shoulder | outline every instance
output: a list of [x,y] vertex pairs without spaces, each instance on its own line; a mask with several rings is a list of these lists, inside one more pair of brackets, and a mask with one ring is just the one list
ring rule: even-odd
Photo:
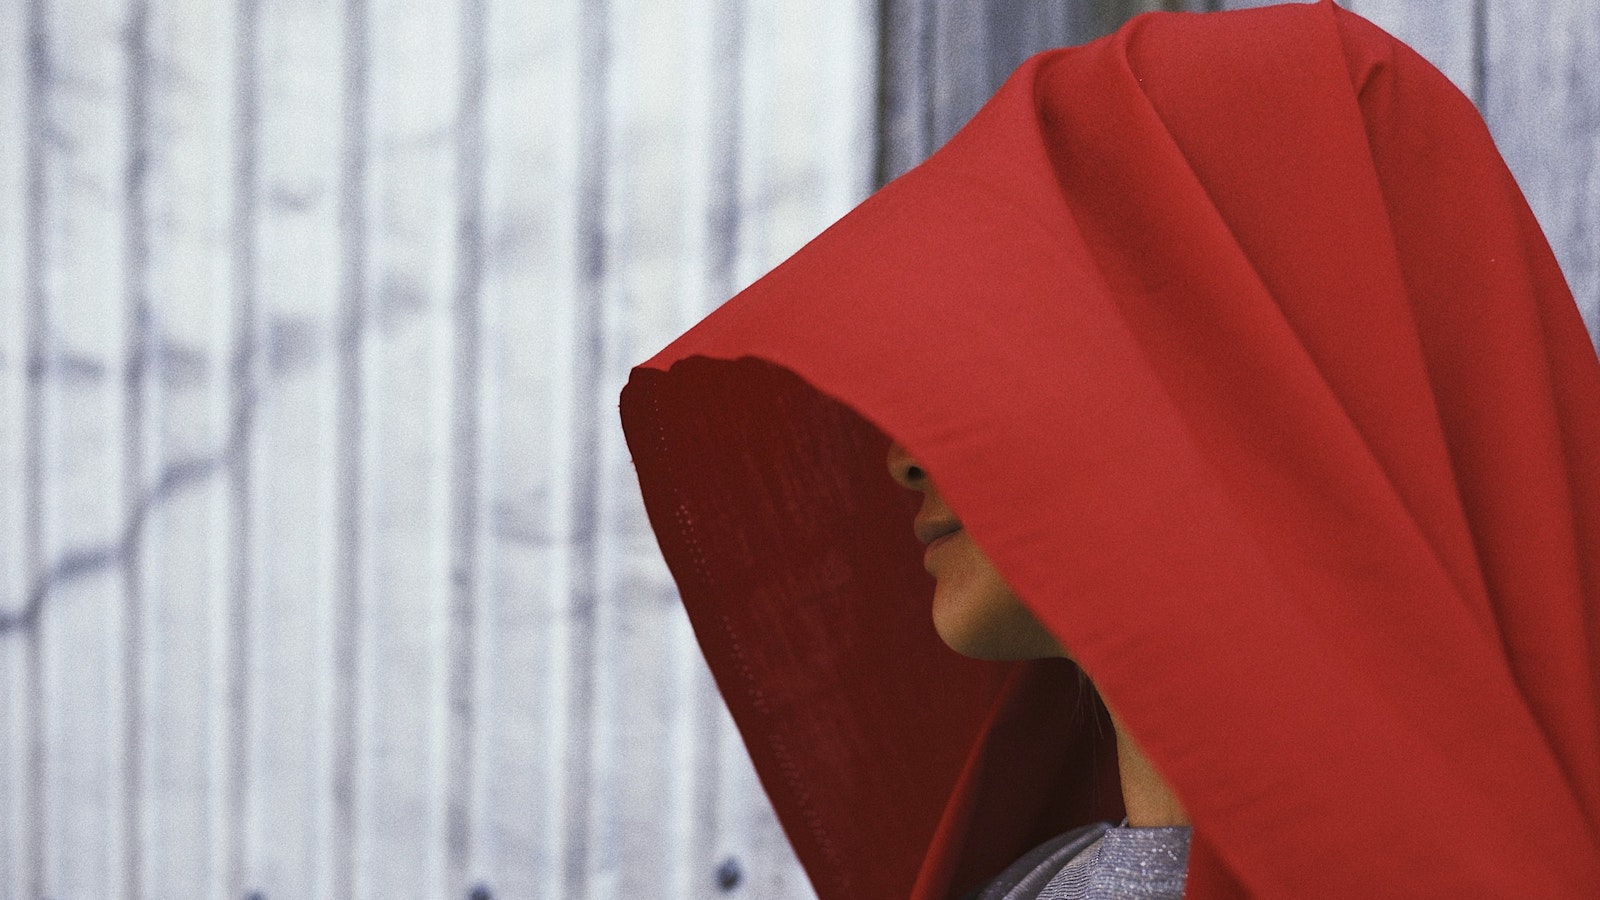
[[1096,822],[1055,836],[1037,846],[1020,857],[991,881],[968,893],[963,900],[1011,900],[1015,898],[1033,898],[1070,862],[1103,837],[1111,825],[1107,822]]

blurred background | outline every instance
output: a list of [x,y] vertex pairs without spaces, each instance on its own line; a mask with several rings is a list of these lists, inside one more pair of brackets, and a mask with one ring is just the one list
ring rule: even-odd
[[[1091,39],[1149,8],[1204,10],[1260,4],[1115,0],[0,0],[0,898],[810,898],[702,661],[644,518],[615,409],[626,371],[947,138],[1033,50]],[[1594,333],[1600,282],[1600,0],[1351,0],[1346,4],[1413,44],[1479,104],[1554,246]]]

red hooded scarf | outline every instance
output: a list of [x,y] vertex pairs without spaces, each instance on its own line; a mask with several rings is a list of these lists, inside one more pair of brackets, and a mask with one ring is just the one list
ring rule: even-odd
[[1325,2],[1216,14],[1147,14],[1107,39],[1031,58],[950,143],[634,371],[620,405],[649,516],[705,654],[788,836],[822,899],[959,896],[1053,833],[1121,811],[1105,722],[1081,711],[1076,668],[1065,660],[989,664],[959,657],[936,637],[911,519],[919,498],[892,484],[883,461],[890,435],[908,448],[1016,593],[1090,677],[1193,816],[1190,897],[1600,897],[1600,367],[1549,247],[1471,103],[1425,60],[1366,21]]

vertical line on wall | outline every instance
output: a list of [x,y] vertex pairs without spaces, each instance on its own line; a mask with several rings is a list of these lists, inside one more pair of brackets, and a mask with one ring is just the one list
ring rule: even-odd
[[708,260],[708,288],[718,299],[728,296],[736,285],[740,248],[742,135],[744,123],[740,78],[745,56],[745,23],[742,0],[726,0],[718,6],[718,14],[713,24],[713,58],[720,62],[712,87],[710,185],[707,230]]
[[451,584],[450,631],[448,791],[446,804],[447,884],[451,893],[465,889],[473,862],[473,786],[476,782],[478,650],[476,640],[481,592],[479,563],[480,529],[481,398],[484,258],[485,100],[487,85],[486,0],[463,0],[459,56],[462,66],[456,115],[457,256],[454,301],[454,373],[450,572]]
[[878,150],[875,168],[875,187],[883,184],[921,162],[931,149],[937,121],[934,108],[937,79],[933,71],[939,62],[933,58],[935,24],[927,3],[916,0],[885,0],[879,11],[879,63],[877,100]]
[[257,183],[259,168],[260,73],[256,35],[260,20],[261,0],[239,0],[234,39],[235,64],[231,242],[232,246],[233,343],[229,367],[230,415],[226,457],[230,506],[231,555],[228,574],[227,723],[226,821],[221,831],[227,897],[242,897],[247,892],[248,854],[249,749],[251,738],[248,687],[251,673],[250,638],[253,599],[251,558],[253,537],[250,440],[258,386],[255,374],[258,359],[256,322],[257,310]]
[[921,58],[926,74],[922,104],[922,157],[929,155],[940,145],[945,134],[945,121],[954,117],[954,108],[961,102],[959,85],[969,73],[965,71],[971,60],[960,58],[960,48],[953,45],[952,27],[956,4],[919,3],[919,13],[922,21],[921,40]]
[[142,737],[144,733],[143,710],[144,598],[140,582],[142,547],[141,496],[144,479],[143,425],[146,416],[144,391],[150,368],[160,363],[153,351],[148,275],[150,252],[148,201],[151,154],[149,106],[151,101],[150,16],[149,0],[133,0],[123,38],[126,67],[125,102],[126,153],[123,176],[124,245],[123,274],[124,325],[122,519],[120,575],[123,594],[121,763],[122,793],[121,851],[123,895],[134,898],[142,896],[140,872],[144,857],[140,826],[143,809]]
[[878,0],[877,9],[876,82],[874,119],[875,123],[875,140],[872,176],[872,188],[882,187],[892,177],[891,160],[891,121],[890,108],[893,101],[891,29],[894,21],[893,10],[897,0]]
[[[724,0],[718,6],[712,25],[712,58],[717,61],[710,84],[708,185],[705,227],[706,293],[717,300],[728,297],[738,285],[742,244],[741,225],[744,190],[745,112],[740,90],[745,67],[747,35],[744,0]],[[694,848],[689,868],[690,885],[703,886],[712,883],[724,842],[719,814],[729,772],[719,763],[724,713],[720,697],[713,690],[698,693],[690,707],[693,720],[692,766],[703,778],[696,786],[691,815],[702,844]],[[879,163],[884,164],[884,131],[880,128]]]
[[916,0],[915,4],[919,30],[918,57],[916,64],[922,73],[918,86],[920,90],[916,100],[919,106],[918,122],[920,127],[919,144],[914,155],[903,168],[908,169],[918,164],[938,146],[938,85],[944,74],[941,70],[944,63],[936,54],[938,17],[931,3]]
[[567,608],[570,625],[570,675],[568,744],[566,751],[568,823],[561,896],[580,900],[588,895],[588,872],[591,853],[591,800],[594,783],[592,752],[595,726],[597,613],[599,583],[600,425],[588,402],[602,383],[605,339],[603,307],[608,263],[605,214],[607,146],[608,73],[610,66],[609,3],[605,0],[581,3],[578,87],[579,109],[576,245],[577,258],[575,358],[573,488],[569,545],[571,556],[571,594]]
[[335,412],[336,446],[336,536],[333,685],[332,709],[331,826],[332,851],[331,896],[355,897],[359,846],[357,779],[360,696],[361,615],[363,611],[362,466],[364,400],[362,393],[362,340],[366,303],[366,216],[369,42],[366,0],[345,0],[343,59],[343,128],[339,178],[339,224],[341,260],[340,306],[336,326],[338,385]]
[[1471,91],[1473,100],[1484,118],[1488,116],[1488,97],[1487,92],[1488,70],[1488,21],[1487,0],[1473,0],[1471,15],[1473,30],[1472,44],[1473,68]]
[[27,60],[24,94],[26,111],[25,160],[26,221],[25,260],[26,309],[24,478],[26,507],[23,539],[24,581],[29,593],[14,626],[23,630],[29,728],[24,806],[28,821],[23,880],[31,897],[48,897],[45,868],[45,775],[46,753],[42,643],[42,607],[48,587],[44,550],[44,384],[48,368],[45,222],[46,218],[45,153],[49,123],[48,83],[51,73],[45,0],[27,0]]

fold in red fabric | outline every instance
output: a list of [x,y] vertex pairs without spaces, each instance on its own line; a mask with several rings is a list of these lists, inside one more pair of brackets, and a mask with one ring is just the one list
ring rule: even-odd
[[960,658],[937,639],[911,518],[918,499],[889,481],[883,458],[890,437],[906,445],[1024,603],[1072,654],[1185,804],[1195,825],[1188,894],[1194,897],[1596,897],[1600,884],[1600,366],[1551,251],[1471,103],[1414,51],[1328,0],[1233,13],[1142,15],[1110,38],[1029,59],[957,137],[633,372],[620,403],[647,510],[704,652],[784,827],[821,898],[957,897],[1051,834],[1121,811],[1109,734],[1066,660],[990,663]]

